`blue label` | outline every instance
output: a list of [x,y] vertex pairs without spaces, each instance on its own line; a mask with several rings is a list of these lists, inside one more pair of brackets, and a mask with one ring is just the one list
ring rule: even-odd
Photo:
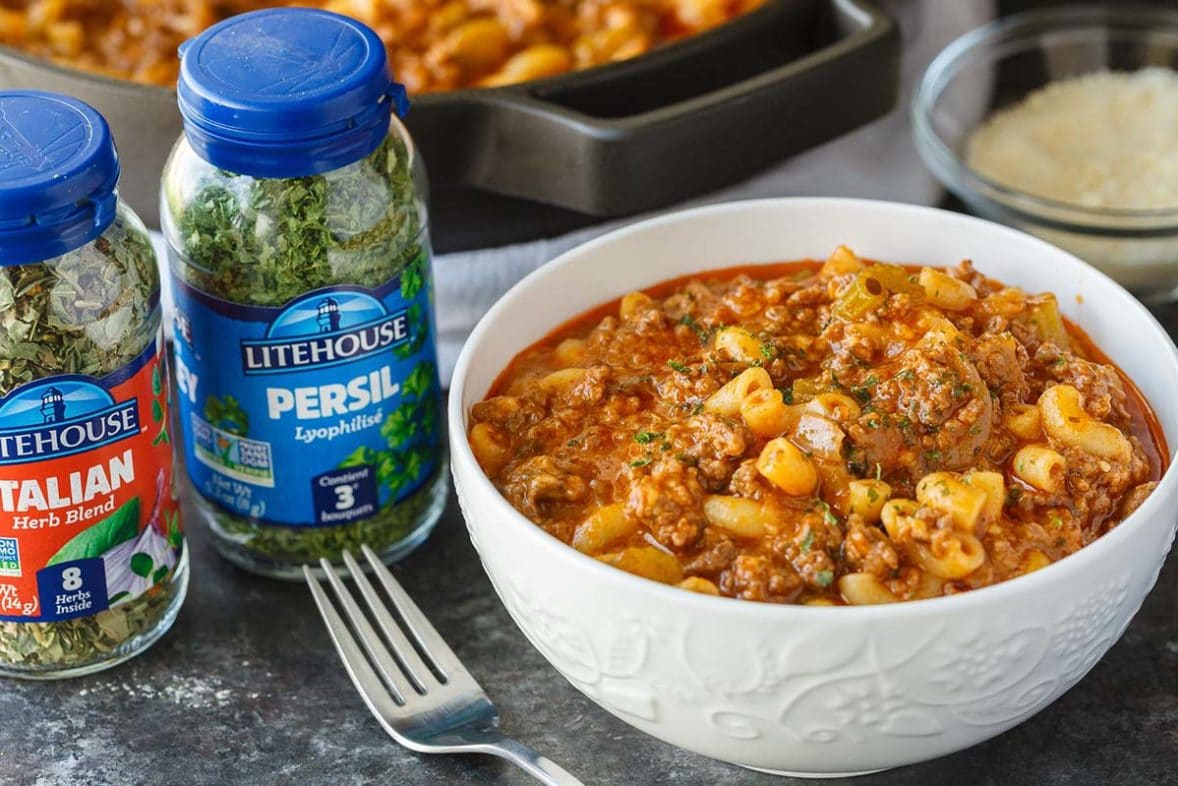
[[278,309],[229,303],[196,290],[175,276],[177,377],[188,472],[194,487],[207,499],[230,512],[265,523],[284,526],[338,526],[370,518],[416,491],[438,469],[441,451],[439,427],[440,406],[427,257],[413,263],[414,271],[375,290],[346,286],[322,289],[304,294]]
[[88,452],[138,434],[140,429],[137,401],[116,402],[107,390],[85,377],[60,376],[49,382],[26,385],[0,403],[0,447],[0,464],[11,464]]
[[37,572],[37,584],[41,607],[39,622],[57,621],[92,615],[109,607],[107,583],[104,560],[100,558],[89,558],[50,566]]

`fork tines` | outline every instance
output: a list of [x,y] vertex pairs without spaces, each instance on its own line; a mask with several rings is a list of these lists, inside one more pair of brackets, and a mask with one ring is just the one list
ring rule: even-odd
[[406,714],[405,706],[417,699],[443,690],[449,686],[480,690],[449,647],[370,547],[362,546],[362,552],[367,564],[393,607],[392,612],[350,552],[343,552],[343,561],[365,604],[366,614],[329,561],[323,559],[320,564],[343,616],[308,566],[304,566],[305,577],[335,645],[353,682],[369,707],[389,730],[385,717],[400,717]]

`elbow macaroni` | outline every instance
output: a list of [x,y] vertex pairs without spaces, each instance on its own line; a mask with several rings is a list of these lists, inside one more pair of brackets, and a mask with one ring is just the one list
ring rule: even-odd
[[987,556],[983,545],[980,540],[971,534],[956,532],[948,533],[942,532],[935,535],[931,544],[915,543],[909,544],[909,550],[913,558],[921,568],[938,577],[948,580],[961,579],[971,574],[985,563]]
[[856,254],[846,246],[840,244],[827,259],[820,270],[819,275],[825,278],[856,272],[864,268],[864,264]]
[[861,417],[862,410],[855,400],[843,393],[823,393],[814,397],[803,405],[803,411],[815,413],[845,426],[855,422]]
[[928,539],[928,524],[922,520],[915,517],[920,507],[914,500],[904,499],[892,499],[885,503],[881,509],[880,518],[890,539],[897,543],[915,538]]
[[534,80],[563,73],[571,69],[573,64],[569,52],[561,47],[549,44],[539,44],[520,51],[508,59],[499,70],[479,82],[483,87],[496,87]]
[[1003,421],[1007,429],[1019,439],[1029,441],[1038,439],[1042,432],[1039,406],[1024,404],[1014,404],[1007,407]]
[[683,570],[679,562],[674,556],[654,547],[631,547],[615,553],[606,554],[596,557],[600,561],[635,575],[666,584],[677,584],[683,580]]
[[768,390],[773,388],[772,379],[763,368],[755,367],[747,369],[721,387],[704,402],[704,410],[729,417],[736,417],[740,414],[742,404],[749,395],[758,390]]
[[572,544],[576,549],[584,553],[594,554],[602,551],[607,547],[627,539],[637,531],[638,524],[627,516],[621,504],[612,504],[597,509],[578,526],[574,534]]
[[818,484],[818,475],[816,467],[800,449],[784,438],[777,438],[772,440],[765,446],[757,460],[756,467],[760,474],[785,493],[792,496],[806,496],[814,492]]
[[860,572],[847,574],[838,579],[838,587],[844,599],[851,605],[874,605],[899,602],[899,598],[886,587],[873,574]]
[[629,321],[642,310],[648,307],[653,303],[653,299],[644,293],[640,292],[631,292],[622,297],[619,304],[619,316],[622,321]]
[[566,339],[556,346],[554,350],[554,356],[558,363],[564,368],[583,365],[586,361],[588,356],[585,340],[580,339]]
[[481,422],[475,424],[471,429],[469,437],[471,447],[477,461],[484,471],[490,475],[498,473],[509,461],[511,454],[511,440],[495,426]]
[[918,484],[916,492],[917,500],[924,505],[950,515],[955,528],[963,532],[972,532],[976,527],[987,505],[987,494],[983,489],[966,484],[951,472],[936,472],[925,476]]
[[1006,501],[1006,489],[1004,476],[999,472],[975,470],[965,474],[962,478],[963,482],[972,487],[980,489],[985,495],[985,502],[982,509],[980,523],[987,525],[999,519]]
[[704,502],[704,513],[710,523],[739,537],[754,538],[762,536],[774,526],[775,518],[763,502],[741,497],[718,495],[709,495]]
[[1044,431],[1052,438],[1067,446],[1077,448],[1091,455],[1111,461],[1127,462],[1133,450],[1128,439],[1116,427],[1095,420],[1082,407],[1078,390],[1070,385],[1060,384],[1049,388],[1041,395],[1038,404]]
[[544,376],[536,383],[538,388],[549,395],[558,395],[567,393],[583,381],[588,376],[588,369],[575,367],[554,371]]
[[717,332],[714,339],[714,349],[719,353],[737,362],[750,363],[760,362],[763,358],[761,352],[762,343],[748,331],[739,327],[725,327]]
[[792,428],[796,420],[790,407],[785,405],[783,395],[779,389],[756,389],[743,399],[740,406],[740,414],[746,425],[759,437],[770,439],[780,436]]
[[1014,475],[1036,489],[1050,493],[1057,493],[1063,490],[1066,477],[1066,458],[1056,451],[1041,445],[1028,445],[1019,449],[1013,457],[1012,464]]
[[919,275],[918,283],[925,291],[926,300],[931,304],[952,311],[963,311],[978,298],[976,290],[969,284],[951,276],[944,272],[926,267],[922,269]]
[[848,483],[847,512],[861,516],[866,522],[873,523],[880,520],[884,506],[889,501],[892,490],[888,483],[878,480],[853,480]]

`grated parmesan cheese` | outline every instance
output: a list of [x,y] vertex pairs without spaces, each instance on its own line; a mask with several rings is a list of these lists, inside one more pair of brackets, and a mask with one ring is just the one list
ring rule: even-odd
[[1178,72],[1153,67],[1130,73],[1099,72],[1053,83],[1032,93],[1016,106],[995,113],[969,137],[965,159],[971,168],[993,181],[1035,195],[1091,208],[1158,209],[1178,207]]

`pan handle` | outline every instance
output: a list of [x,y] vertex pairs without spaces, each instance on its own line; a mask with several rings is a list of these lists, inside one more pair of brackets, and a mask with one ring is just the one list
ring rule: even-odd
[[422,148],[435,188],[470,188],[549,204],[596,216],[624,215],[664,205],[756,172],[772,162],[854,128],[889,111],[896,104],[900,37],[892,19],[861,0],[772,0],[766,7],[711,32],[632,60],[514,89],[465,92],[459,100],[421,101],[410,117],[410,130]]

